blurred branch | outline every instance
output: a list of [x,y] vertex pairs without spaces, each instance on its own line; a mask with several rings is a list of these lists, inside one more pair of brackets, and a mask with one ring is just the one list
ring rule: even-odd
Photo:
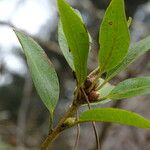
[[0,21],[0,25],[4,26],[8,26],[14,28],[15,28],[14,25],[10,24],[12,23]]
[[48,52],[51,52],[62,57],[62,55],[59,50],[59,47],[57,43],[52,41],[45,42],[38,38],[33,36],[25,31],[24,31],[20,29],[19,29],[11,23],[9,22],[0,21],[0,25],[5,26],[12,27],[10,28],[17,29],[19,31],[21,31],[25,33],[27,35],[28,35],[38,42],[41,46],[42,48]]
[[30,100],[32,93],[32,83],[31,78],[29,74],[26,75],[26,76],[23,92],[23,97],[21,101],[21,103],[18,114],[17,127],[16,137],[17,141],[17,149],[20,150],[21,150],[21,149],[23,146],[24,138],[25,138],[26,122],[27,116],[26,116],[28,111],[28,107],[30,102]]

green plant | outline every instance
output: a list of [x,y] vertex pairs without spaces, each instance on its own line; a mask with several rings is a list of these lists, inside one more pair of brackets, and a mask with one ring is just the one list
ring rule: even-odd
[[[101,108],[91,109],[90,105],[96,105],[100,103],[105,103],[109,101],[122,99],[145,94],[150,94],[150,77],[141,77],[128,79],[115,86],[110,84],[109,81],[121,71],[123,70],[131,63],[141,55],[150,49],[150,37],[145,38],[137,43],[130,45],[129,23],[126,19],[124,4],[124,0],[112,0],[106,12],[100,28],[99,39],[100,49],[98,58],[99,62],[99,66],[88,75],[87,72],[87,62],[90,46],[91,38],[84,24],[80,13],[72,8],[65,0],[57,0],[60,19],[58,32],[59,44],[63,54],[72,70],[75,74],[76,80],[76,87],[74,93],[74,98],[72,104],[68,110],[64,115],[55,128],[51,130],[46,139],[41,146],[41,150],[47,149],[62,131],[66,129],[81,123],[96,121],[105,122],[110,122],[133,126],[146,129],[150,129],[150,121],[135,113],[120,109],[110,108]],[[40,46],[32,39],[20,31],[14,30],[22,46],[24,52],[26,56],[28,65],[37,91],[46,107],[47,107],[51,115],[51,120],[53,120],[53,113],[59,97],[59,84],[56,72],[53,66]],[[74,117],[75,112],[77,111],[79,107],[86,104],[88,104],[90,110],[81,113],[79,118]],[[103,74],[107,74],[104,79],[101,78]],[[95,127],[95,123],[93,122],[93,126]]]

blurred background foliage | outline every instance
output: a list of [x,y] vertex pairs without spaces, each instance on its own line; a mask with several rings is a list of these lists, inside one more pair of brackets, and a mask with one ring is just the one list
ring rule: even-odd
[[[61,90],[60,99],[55,114],[55,124],[71,102],[73,90],[75,85],[72,73],[60,51],[57,40],[57,29],[58,17],[56,4],[56,0],[1,0],[0,3],[0,150],[37,150],[40,144],[48,132],[49,115],[47,110],[39,99],[31,80],[23,53],[22,52],[19,44],[12,30],[8,25],[21,29],[33,37],[43,48],[53,63],[59,76]],[[112,149],[117,150],[146,150],[150,149],[150,132],[140,129],[136,129],[132,127],[127,127],[103,123],[98,125],[99,132],[101,140],[101,146],[103,150],[108,150]],[[93,39],[92,50],[89,59],[89,66],[88,70],[90,71],[97,66],[98,40],[98,32],[100,24],[106,8],[108,6],[109,0],[69,0],[70,4],[81,12],[84,20]],[[150,0],[125,0],[127,17],[131,16],[133,20],[130,30],[133,43],[150,34]],[[100,107],[122,107],[139,113],[150,119],[150,96],[135,97],[130,100],[120,101],[112,103],[112,102]],[[148,53],[139,59],[126,70],[113,79],[112,83],[115,84],[122,80],[130,77],[150,75],[150,54]],[[87,150],[95,150],[95,140],[92,128],[88,123],[81,126],[81,135],[78,149],[81,150],[85,149],[85,145]],[[53,145],[52,149],[57,150],[70,150],[75,141],[76,129],[75,127],[64,132],[56,141]]]

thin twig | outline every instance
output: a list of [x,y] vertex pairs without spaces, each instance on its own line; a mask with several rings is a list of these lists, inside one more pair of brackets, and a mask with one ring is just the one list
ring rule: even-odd
[[[94,130],[95,138],[96,138],[97,150],[101,150],[100,149],[99,136],[95,122],[92,122],[92,125]],[[82,91],[84,95],[88,105],[88,108],[91,109],[90,103],[88,97],[85,92],[83,88],[81,88]]]
[[[75,142],[75,145],[73,146],[73,150],[76,150],[77,149],[80,136],[80,124],[77,124],[77,134]],[[78,109],[76,113],[77,119],[79,119],[79,114]]]

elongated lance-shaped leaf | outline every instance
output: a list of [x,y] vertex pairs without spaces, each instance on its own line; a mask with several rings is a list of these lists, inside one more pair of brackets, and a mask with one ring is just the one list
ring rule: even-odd
[[57,75],[54,68],[52,64],[49,60],[47,56],[41,47],[31,38],[21,32],[17,31],[15,31],[15,32],[22,47],[25,55],[27,59],[27,61],[31,74],[31,75],[37,91],[43,102],[50,112],[52,117],[54,109],[55,109],[59,96],[59,84]]
[[124,0],[112,0],[109,6],[106,11],[105,15],[100,28],[100,34],[99,40],[100,46],[99,57],[99,61],[101,72],[105,72],[113,68],[119,64],[126,55],[127,54],[130,42],[130,37],[127,22],[126,16],[125,15]]
[[134,78],[128,79],[120,83],[112,90],[108,96],[105,97],[115,100],[119,99],[132,97],[137,96],[148,94],[150,94],[150,77],[137,77],[139,78]]
[[59,21],[58,28],[58,39],[60,48],[66,60],[73,71],[75,71],[75,69],[73,59],[72,53],[70,52],[69,47],[67,41],[67,40],[63,31],[62,25],[61,21]]
[[86,79],[87,73],[87,61],[89,50],[89,37],[84,24],[83,24],[82,20],[77,14],[73,8],[64,0],[56,0],[58,1],[58,5],[59,13],[63,28],[64,33],[66,37],[68,45],[73,57],[73,61],[74,63],[77,80],[79,85],[81,85],[84,81]]
[[150,50],[150,36],[147,37],[140,41],[132,45],[129,49],[129,51],[127,55],[123,61],[117,66],[111,70],[109,71],[108,71],[107,75],[106,80],[110,80],[111,79],[115,76],[120,72],[126,68],[127,68],[127,66],[137,59],[140,56],[146,52]]
[[[74,9],[76,13],[81,19],[84,25],[84,22],[81,14],[79,10],[75,9]],[[88,34],[89,38],[90,45],[92,42],[92,38],[89,32],[86,30]],[[89,51],[91,48],[90,46]]]
[[93,121],[100,122],[117,123],[119,124],[132,126],[140,128],[149,129],[150,129],[150,121],[139,115],[135,113],[128,111],[120,109],[110,108],[97,108],[99,109],[95,109],[89,110],[84,112],[80,115],[78,123],[88,122]]
[[[73,57],[68,45],[66,37],[64,33],[61,21],[60,19],[58,26],[58,40],[60,48],[66,60],[73,71],[75,71],[74,62],[73,61]],[[80,18],[82,19],[82,17],[79,11],[75,9],[75,11]]]
[[[58,28],[58,40],[60,48],[66,60],[73,71],[75,71],[74,63],[73,61],[73,57],[71,51],[70,52],[69,47],[67,41],[67,39],[66,38],[63,30],[61,21],[59,21]],[[82,20],[83,21],[82,17],[79,11],[75,9],[75,11],[77,14]],[[90,43],[92,43],[92,39],[89,33],[88,33],[90,41]]]

